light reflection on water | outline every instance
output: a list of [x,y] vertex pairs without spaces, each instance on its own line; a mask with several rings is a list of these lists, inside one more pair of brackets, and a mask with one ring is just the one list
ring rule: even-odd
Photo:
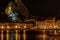
[[[54,35],[55,33],[54,32],[55,30],[53,31],[53,30],[46,31],[44,29],[45,33],[40,31],[36,31],[34,33],[31,31],[29,34],[27,34],[28,36],[27,37],[28,40],[29,40],[29,38],[30,38],[30,40],[33,40],[34,39],[34,40],[60,40],[60,35],[59,35],[60,33],[59,34]],[[32,35],[32,36],[29,36],[29,35]],[[32,34],[30,34],[31,32]],[[30,37],[28,38],[28,37]],[[31,39],[32,38],[32,39]]]
[[[56,34],[54,34],[54,31],[53,30],[48,30],[48,31],[44,30],[42,31],[40,30],[39,32],[38,30],[21,30],[22,31],[18,30],[18,36],[17,39],[16,39],[15,35],[16,35],[16,32],[15,32],[16,30],[11,30],[9,31],[9,40],[60,40],[60,33],[59,32],[57,32],[59,35]],[[3,35],[4,37],[6,37],[6,31],[3,32],[4,34]],[[7,38],[3,38],[3,37],[0,36],[1,39],[0,40],[2,40],[2,37],[3,39],[6,40]],[[59,31],[57,30],[57,31]],[[2,34],[0,33],[0,34]],[[1,32],[1,31],[0,31]],[[44,31],[45,31],[45,32]],[[20,39],[19,39],[20,38]]]

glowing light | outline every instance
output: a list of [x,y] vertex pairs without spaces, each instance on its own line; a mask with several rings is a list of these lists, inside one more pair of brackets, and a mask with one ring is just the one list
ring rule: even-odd
[[13,20],[11,21],[17,21],[21,19],[18,17],[18,13],[12,12],[9,14],[8,13],[8,18],[11,19]]
[[25,29],[26,27],[26,23],[24,27]]
[[7,35],[6,33],[7,40],[9,40],[9,30],[7,30]]
[[15,20],[17,19],[16,15],[12,12],[13,13],[9,14],[8,18],[11,17],[10,20],[11,18],[13,22]]
[[60,30],[59,31],[60,33]]
[[10,26],[7,26],[7,28],[10,28]]
[[1,28],[4,29],[3,25]]
[[20,28],[22,27],[17,27]]
[[12,7],[10,6],[8,6],[5,11],[6,14],[10,14],[11,12]]
[[45,39],[47,36],[45,33],[43,36],[43,40],[45,40]]
[[23,30],[23,40],[26,40],[26,30]]
[[56,38],[55,40],[57,40]]
[[18,26],[15,27],[18,28]]
[[16,40],[18,40],[18,30],[16,30]]
[[57,34],[57,32],[58,31],[54,30],[54,34]]
[[1,40],[4,40],[4,37],[3,30],[1,30]]

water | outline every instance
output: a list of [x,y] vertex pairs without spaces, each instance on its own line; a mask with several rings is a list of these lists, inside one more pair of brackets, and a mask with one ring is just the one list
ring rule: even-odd
[[[56,40],[60,40],[60,34],[59,30],[16,30],[18,31],[14,30],[9,30],[8,34],[9,38],[7,39],[7,38],[6,34],[7,36],[7,31],[5,30],[4,29],[2,33],[2,30],[0,30],[0,40]],[[57,31],[57,34],[54,34],[54,31]],[[44,31],[45,31],[45,32],[44,33]],[[17,32],[17,33],[16,34],[16,32]]]

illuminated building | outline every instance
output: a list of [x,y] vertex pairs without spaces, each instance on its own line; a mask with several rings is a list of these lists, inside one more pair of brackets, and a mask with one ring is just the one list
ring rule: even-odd
[[43,29],[47,26],[45,26],[45,22],[43,21],[36,21],[36,27],[39,29]]
[[60,27],[60,20],[57,20],[55,23],[56,25]]
[[50,19],[46,19],[45,22],[46,27],[53,28],[54,28],[55,24],[55,18],[48,18]]

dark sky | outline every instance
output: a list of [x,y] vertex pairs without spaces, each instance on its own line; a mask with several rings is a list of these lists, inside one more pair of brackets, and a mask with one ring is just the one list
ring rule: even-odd
[[[49,17],[54,16],[59,17],[60,15],[60,1],[56,0],[22,0],[24,4],[25,4],[29,11],[31,15],[39,16],[43,16],[46,17],[51,16]],[[3,11],[4,11],[7,5],[8,1],[12,1],[10,0],[0,0],[0,10]],[[8,17],[2,14],[1,13],[0,11],[0,21],[6,21],[9,20],[5,18]],[[58,17],[58,19],[59,19],[59,18]]]
[[56,0],[23,0],[23,1],[28,8],[30,12],[30,14],[40,16],[60,16],[60,1]]
[[[22,0],[23,2],[27,7],[30,13],[30,14],[38,16],[60,16],[60,1],[56,0]],[[0,5],[4,5],[2,6],[4,7],[0,6],[0,9],[1,7],[3,11],[4,9],[3,8],[5,8],[7,3],[7,0],[2,0],[0,0]],[[12,1],[10,0],[8,0],[8,1]],[[3,3],[2,4],[2,2],[3,2]]]

